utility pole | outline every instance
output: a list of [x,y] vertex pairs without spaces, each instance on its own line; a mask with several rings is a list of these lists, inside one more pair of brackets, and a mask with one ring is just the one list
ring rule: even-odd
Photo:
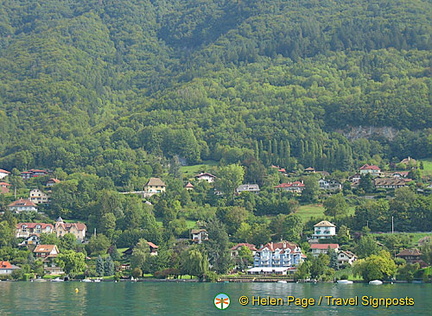
[[393,235],[394,231],[394,216],[392,216],[391,219],[391,232]]

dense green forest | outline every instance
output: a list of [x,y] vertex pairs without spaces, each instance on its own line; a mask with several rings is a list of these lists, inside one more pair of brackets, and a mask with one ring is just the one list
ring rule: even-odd
[[281,0],[129,0],[125,1],[99,0],[88,1],[66,0],[0,0],[0,167],[8,170],[40,167],[53,169],[61,168],[68,173],[85,172],[111,178],[117,187],[138,188],[143,184],[139,179],[159,174],[173,157],[183,158],[192,163],[210,159],[227,163],[241,163],[247,167],[257,161],[265,165],[278,164],[290,170],[310,166],[323,170],[352,170],[364,162],[396,161],[409,155],[418,158],[432,157],[432,78],[432,2],[428,0],[306,0],[287,1]]

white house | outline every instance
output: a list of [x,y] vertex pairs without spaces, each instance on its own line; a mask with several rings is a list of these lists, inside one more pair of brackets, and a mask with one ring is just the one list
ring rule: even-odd
[[260,192],[260,189],[258,184],[243,184],[238,187],[237,186],[236,192],[238,193],[245,192],[249,192],[256,193],[256,194]]
[[10,264],[10,262],[8,261],[0,261],[0,275],[3,275],[10,274],[15,270],[20,269],[20,268],[14,265]]
[[215,180],[216,178],[217,177],[209,173],[202,173],[195,176],[198,179],[196,180],[202,181],[206,181],[210,183],[213,183]]
[[49,201],[49,196],[45,193],[43,192],[39,189],[34,189],[30,191],[30,193],[29,200],[36,204],[47,204]]
[[310,248],[313,256],[318,258],[319,254],[327,254],[330,249],[331,249],[337,252],[339,251],[339,245],[337,244],[327,244],[313,243]]
[[254,268],[248,270],[248,274],[274,273],[283,274],[287,274],[288,271],[296,271],[296,266],[303,262],[304,256],[301,249],[297,244],[285,241],[274,243],[275,242],[268,243],[257,250],[254,257]]
[[338,254],[338,266],[339,268],[346,264],[352,265],[355,260],[357,260],[357,256],[353,253],[349,251],[340,251]]
[[328,221],[322,221],[314,225],[314,231],[313,238],[319,238],[317,239],[327,238],[331,238],[335,236],[336,236],[336,226]]
[[16,237],[19,238],[27,238],[30,236],[35,234],[38,235],[42,233],[54,233],[54,227],[52,224],[40,223],[18,223],[16,226]]
[[150,196],[156,194],[162,193],[166,191],[166,184],[159,178],[155,178],[151,177],[144,187],[144,191],[146,195],[146,196]]
[[31,201],[27,199],[20,199],[16,201],[15,201],[8,205],[9,210],[16,213],[31,211],[37,211],[37,207],[36,204]]
[[375,165],[370,165],[366,164],[359,168],[360,175],[369,173],[373,175],[378,175],[382,172],[381,171],[379,167]]
[[10,172],[3,169],[0,169],[0,179],[2,179],[9,175],[10,173]]
[[206,229],[192,229],[191,232],[191,238],[194,243],[196,243],[201,244],[203,241],[208,240],[208,233]]

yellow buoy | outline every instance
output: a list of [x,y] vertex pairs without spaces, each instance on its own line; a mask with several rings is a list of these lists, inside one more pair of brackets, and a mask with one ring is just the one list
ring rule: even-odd
[[75,292],[78,293],[79,291],[79,289],[77,288],[75,288]]

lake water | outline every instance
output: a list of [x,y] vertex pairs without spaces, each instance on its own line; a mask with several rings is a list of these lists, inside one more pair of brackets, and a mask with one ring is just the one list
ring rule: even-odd
[[[336,284],[252,283],[226,283],[118,282],[85,283],[75,282],[42,283],[34,282],[0,282],[0,315],[169,315],[197,315],[220,314],[231,315],[290,314],[325,315],[333,314],[346,315],[432,315],[432,284],[388,284],[377,286],[362,284],[341,285]],[[214,305],[215,297],[220,293],[225,293],[229,298],[230,305],[225,310],[220,310]],[[372,307],[374,300],[379,298],[390,299],[391,303],[404,304],[404,306]],[[239,302],[239,298],[248,305],[242,306]],[[303,307],[306,303],[313,306]]]

